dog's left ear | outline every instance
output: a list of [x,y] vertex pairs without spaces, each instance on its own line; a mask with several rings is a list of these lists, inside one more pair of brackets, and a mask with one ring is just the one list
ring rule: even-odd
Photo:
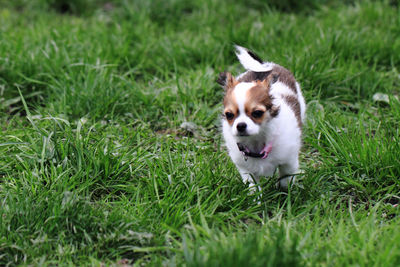
[[272,72],[271,75],[271,85],[277,82],[279,78],[280,74],[275,72]]
[[279,78],[279,73],[272,72],[267,78],[261,81],[261,83],[264,87],[268,88],[273,84],[277,82]]
[[219,84],[226,90],[234,88],[237,84],[238,83],[234,76],[232,76],[232,74],[228,72],[221,72],[218,77],[217,82]]
[[274,117],[278,116],[278,115],[280,111],[280,107],[273,104],[272,101],[274,98],[273,96],[269,94],[270,89],[272,85],[278,81],[279,75],[278,73],[271,73],[268,77],[260,82],[260,83],[267,91],[269,95],[269,102],[266,107],[267,107],[267,110],[269,110],[271,116]]

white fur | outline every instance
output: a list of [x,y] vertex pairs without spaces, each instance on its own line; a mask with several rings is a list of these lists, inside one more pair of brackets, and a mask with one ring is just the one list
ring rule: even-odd
[[[254,186],[259,180],[260,176],[272,176],[278,167],[281,177],[288,175],[297,174],[299,165],[298,160],[298,156],[301,145],[301,130],[299,127],[294,113],[290,106],[284,101],[283,96],[288,95],[296,95],[284,84],[279,81],[271,85],[270,93],[273,97],[273,104],[280,107],[279,115],[274,118],[267,119],[260,125],[256,124],[248,117],[244,111],[244,104],[246,101],[246,92],[256,83],[240,83],[236,85],[233,92],[239,107],[239,115],[231,126],[224,118],[222,122],[224,139],[230,156],[232,160],[236,165],[245,183],[250,183],[250,186]],[[270,142],[272,142],[272,149],[267,158],[265,159],[249,157],[246,159],[238,149],[237,143],[242,143],[254,151],[261,151],[264,145]],[[237,48],[239,52],[238,57],[242,64],[248,69],[256,70],[262,67],[262,65],[248,55],[245,48]],[[305,102],[300,90],[300,86],[296,83],[297,96],[300,104],[301,112],[301,120],[304,121],[305,113]],[[239,122],[246,122],[249,136],[239,136],[236,127]],[[291,178],[284,178],[279,181],[279,185],[283,188],[287,188]]]
[[247,116],[246,117],[245,109],[244,104],[245,106],[245,97],[248,90],[254,86],[254,84],[252,83],[243,83],[245,82],[238,84],[235,88],[234,94],[238,104],[239,110],[239,115],[235,120],[234,125],[233,123],[232,130],[234,135],[238,135],[237,127],[237,123],[238,124],[242,122],[246,123],[247,127],[247,130],[248,134],[253,135],[258,133],[260,129],[259,130],[260,126],[256,124]]
[[273,85],[270,89],[270,94],[274,96],[274,97],[284,95],[296,95],[288,86],[283,83],[279,81],[274,84]]
[[305,115],[306,107],[305,101],[300,88],[300,86],[296,81],[296,89],[300,105],[301,113],[302,124],[303,122],[304,124],[305,119]]
[[259,72],[263,72],[270,71],[273,67],[276,64],[269,62],[265,62],[262,64],[249,55],[246,48],[239,46],[235,45],[236,50],[236,54],[240,62],[244,67],[245,69],[254,71]]

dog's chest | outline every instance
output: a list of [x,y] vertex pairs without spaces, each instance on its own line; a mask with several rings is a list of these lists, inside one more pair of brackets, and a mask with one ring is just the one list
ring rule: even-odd
[[240,151],[236,151],[231,153],[231,157],[234,162],[239,169],[243,172],[250,173],[257,176],[270,176],[274,174],[275,170],[278,166],[276,158],[276,153],[272,151],[271,152],[266,159],[262,159],[249,157],[244,156]]

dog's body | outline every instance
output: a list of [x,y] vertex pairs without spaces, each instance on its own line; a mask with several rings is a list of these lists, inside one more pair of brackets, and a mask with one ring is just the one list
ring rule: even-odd
[[259,181],[260,176],[272,176],[278,166],[280,174],[279,186],[286,189],[293,176],[298,172],[298,157],[301,144],[302,125],[305,118],[305,102],[298,84],[291,73],[286,69],[274,63],[264,62],[253,53],[242,47],[237,46],[237,56],[241,63],[247,70],[236,78],[227,72],[221,73],[218,82],[225,88],[223,128],[223,134],[230,157],[237,167],[245,184],[247,181],[251,185]]

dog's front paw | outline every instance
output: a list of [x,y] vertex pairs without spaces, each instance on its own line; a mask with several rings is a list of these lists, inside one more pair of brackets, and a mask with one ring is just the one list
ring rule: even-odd
[[287,191],[290,185],[291,187],[295,182],[295,176],[293,175],[290,176],[285,176],[280,178],[276,185],[278,189],[285,191]]

